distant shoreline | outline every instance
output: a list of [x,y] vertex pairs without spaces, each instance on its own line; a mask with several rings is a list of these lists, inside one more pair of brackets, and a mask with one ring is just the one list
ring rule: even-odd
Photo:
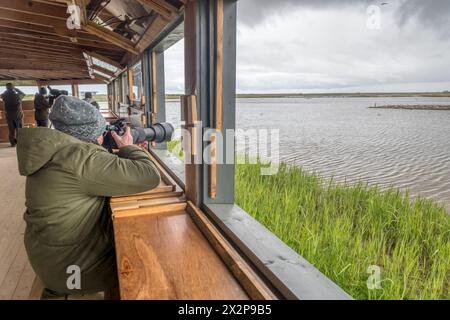
[[375,109],[396,109],[415,110],[437,110],[439,111],[446,110],[450,111],[450,105],[385,105],[381,106],[373,106],[368,108]]
[[[302,98],[306,99],[319,98],[377,98],[387,97],[385,98],[394,97],[450,97],[450,92],[417,92],[415,93],[328,93],[306,94],[290,94],[286,93],[278,94],[237,94],[236,97],[240,99],[257,98],[263,99],[264,98]],[[179,100],[180,95],[170,94],[166,96],[166,100],[172,101],[173,100]]]
[[[276,98],[280,99],[285,98],[309,99],[318,98],[382,98],[409,97],[407,98],[420,97],[446,97],[450,98],[450,92],[419,92],[415,93],[328,93],[306,94],[286,94],[288,93],[280,94],[238,94],[235,96],[239,99],[255,99]],[[168,94],[166,97],[166,101],[179,101],[181,95],[177,94]],[[95,98],[99,102],[107,102],[107,94],[97,94]],[[34,100],[34,94],[27,94],[25,100]]]

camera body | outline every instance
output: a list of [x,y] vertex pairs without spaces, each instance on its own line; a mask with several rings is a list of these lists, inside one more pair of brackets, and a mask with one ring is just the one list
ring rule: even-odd
[[[159,143],[171,141],[174,133],[174,128],[171,124],[167,123],[158,123],[151,127],[147,128],[137,127],[131,128],[131,134],[133,138],[133,144],[140,144],[146,141],[151,142],[155,142]],[[119,119],[107,126],[103,145],[107,150],[111,151],[118,148],[112,136],[111,132],[116,132],[120,137],[125,133],[125,129],[128,124],[124,119]]]
[[53,106],[54,102],[59,96],[64,95],[68,95],[68,92],[64,90],[53,89],[49,86],[48,85],[49,95],[49,102],[50,106]]

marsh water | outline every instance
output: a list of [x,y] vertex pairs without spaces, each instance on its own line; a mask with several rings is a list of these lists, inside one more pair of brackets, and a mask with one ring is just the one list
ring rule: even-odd
[[[409,191],[412,196],[420,195],[440,202],[450,209],[450,111],[370,109],[373,105],[424,104],[450,104],[450,98],[376,98],[259,98],[237,99],[237,127],[243,129],[279,129],[280,144],[278,149],[281,161],[300,166],[307,170],[317,172],[326,177],[341,182],[355,183],[360,181],[386,188],[392,186]],[[167,106],[168,120],[179,124],[179,104],[171,102]]]

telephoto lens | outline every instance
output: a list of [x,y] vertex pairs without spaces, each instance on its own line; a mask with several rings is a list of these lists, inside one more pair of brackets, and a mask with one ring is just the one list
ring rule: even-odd
[[139,144],[145,142],[145,141],[152,142],[162,143],[171,141],[173,136],[174,131],[174,127],[169,123],[159,123],[151,127],[147,128],[143,128],[139,127],[131,129],[131,134],[133,137],[134,144]]

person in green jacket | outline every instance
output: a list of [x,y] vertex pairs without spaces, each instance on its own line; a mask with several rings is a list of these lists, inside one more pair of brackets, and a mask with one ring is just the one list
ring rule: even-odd
[[35,95],[34,103],[35,113],[35,119],[38,127],[48,127],[49,125],[49,111],[51,107],[49,102],[49,98],[47,96],[47,90],[45,87],[41,87],[38,91],[40,92]]
[[158,186],[160,182],[160,175],[155,165],[141,148],[133,145],[133,139],[128,128],[124,136],[112,135],[120,149],[117,155],[111,154],[101,146],[106,123],[98,110],[91,105],[75,97],[61,96],[55,101],[50,118],[56,130],[45,128],[20,129],[18,140],[17,152],[20,175],[26,176],[26,210],[24,217],[26,222],[25,245],[31,265],[45,286],[47,293],[58,294],[85,294],[109,290],[118,286],[114,245],[108,197],[133,194],[146,191]]

